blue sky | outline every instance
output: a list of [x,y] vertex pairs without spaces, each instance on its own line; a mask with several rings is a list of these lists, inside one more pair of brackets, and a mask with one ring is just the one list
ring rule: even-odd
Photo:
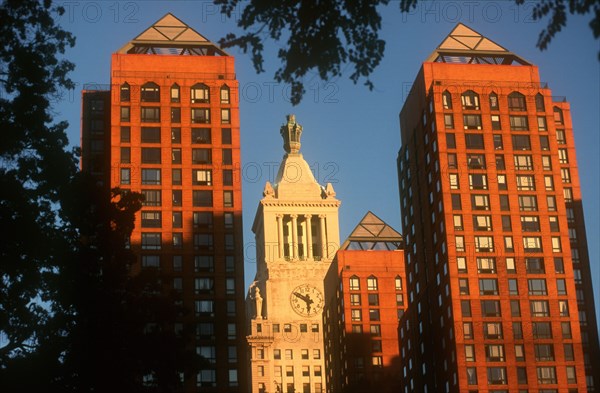
[[[332,182],[342,203],[340,210],[341,242],[345,239],[369,209],[397,230],[401,230],[397,178],[395,162],[400,145],[400,134],[398,116],[406,95],[422,63],[459,21],[465,24],[539,67],[541,80],[548,83],[555,96],[566,96],[571,105],[597,309],[600,310],[600,138],[600,64],[598,60],[599,41],[594,40],[588,24],[589,18],[571,17],[567,26],[542,53],[534,45],[545,23],[531,20],[532,3],[518,8],[512,1],[446,1],[442,2],[423,2],[409,15],[399,13],[397,1],[383,8],[382,38],[386,40],[386,56],[371,76],[376,88],[372,92],[360,83],[355,86],[348,78],[352,69],[347,69],[342,77],[324,82],[315,75],[305,78],[307,92],[302,103],[295,108],[290,104],[288,87],[274,81],[273,75],[278,66],[276,54],[280,44],[265,40],[265,73],[257,75],[248,56],[235,49],[228,50],[236,59],[236,71],[240,86],[240,110],[243,180],[244,235],[246,246],[246,282],[250,283],[255,273],[253,235],[250,229],[265,181],[272,181],[284,152],[278,128],[285,122],[285,114],[294,113],[303,128],[302,151],[320,183]],[[214,43],[229,32],[239,32],[235,22],[242,9],[235,10],[233,19],[226,19],[211,2],[195,1],[71,1],[62,3],[68,11],[60,19],[61,26],[77,35],[77,45],[65,55],[77,65],[72,77],[78,87],[55,106],[57,117],[71,123],[68,132],[71,143],[78,146],[80,139],[80,93],[83,83],[109,84],[110,79],[110,55],[170,11]]]

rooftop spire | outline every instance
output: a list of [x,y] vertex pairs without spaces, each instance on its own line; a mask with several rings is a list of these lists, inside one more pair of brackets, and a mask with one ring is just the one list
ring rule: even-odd
[[285,124],[281,127],[280,132],[284,140],[284,150],[289,154],[298,154],[301,146],[300,140],[302,132],[302,126],[296,123],[295,115],[291,114],[287,116],[287,124]]

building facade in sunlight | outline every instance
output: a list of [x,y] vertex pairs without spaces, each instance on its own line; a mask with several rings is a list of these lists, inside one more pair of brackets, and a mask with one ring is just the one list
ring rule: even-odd
[[186,392],[247,392],[243,259],[238,86],[232,57],[173,15],[168,14],[112,55],[110,91],[84,91],[82,125],[83,169],[91,171],[108,186],[143,193],[143,208],[136,215],[135,227],[131,236],[131,247],[139,256],[138,269],[159,269],[164,276],[166,290],[179,293],[188,312],[173,329],[192,328],[194,350],[207,361],[196,375],[183,375]]
[[327,375],[327,385],[331,392],[398,392],[402,360],[399,356],[398,335],[398,322],[405,312],[406,306],[404,244],[402,236],[396,231],[372,213],[368,212],[340,248],[325,279],[325,292],[326,302],[324,319],[325,327],[325,364]]
[[598,337],[570,107],[565,99],[552,96],[551,90],[540,79],[537,67],[460,23],[423,64],[400,114],[402,146],[398,158],[398,166],[403,226],[407,248],[407,287],[409,308],[400,326],[403,392],[545,392],[566,393],[598,391]]
[[291,114],[281,129],[285,152],[274,184],[266,183],[252,228],[256,238],[257,258],[257,272],[254,281],[248,290],[247,303],[249,330],[247,338],[251,353],[250,365],[252,385],[249,391],[253,393],[296,392],[322,393],[326,392],[323,332],[324,285],[323,280],[339,245],[338,200],[330,183],[324,187],[318,184],[308,164],[299,151],[302,128]]

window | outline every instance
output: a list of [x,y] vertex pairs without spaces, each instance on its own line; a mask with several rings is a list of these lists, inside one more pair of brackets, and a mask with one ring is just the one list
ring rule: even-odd
[[504,347],[505,346],[497,344],[493,344],[495,345],[485,345],[486,360],[489,362],[501,362],[505,361]]
[[171,117],[171,123],[180,123],[181,121],[181,108],[177,107],[173,107],[170,109]]
[[568,366],[566,367],[567,383],[569,384],[573,384],[577,383],[576,372],[576,370],[574,366]]
[[523,339],[523,333],[522,326],[521,322],[514,322],[512,323],[513,337],[515,339]]
[[464,129],[472,129],[481,130],[482,126],[481,115],[468,114],[464,114],[466,115],[463,115],[463,125]]
[[566,144],[566,139],[564,130],[556,130],[556,135],[557,143],[560,144]]
[[528,279],[528,283],[529,295],[547,295],[546,279]]
[[467,384],[470,385],[477,385],[477,371],[476,367],[468,367],[466,368],[467,380]]
[[231,144],[232,142],[232,138],[231,129],[229,128],[224,128],[222,129],[221,130],[221,140],[222,144]]
[[500,303],[498,300],[481,300],[481,308],[482,316],[487,317],[497,317],[501,316],[501,312]]
[[521,216],[520,218],[521,224],[521,228],[523,232],[539,232],[540,230],[539,219],[537,216]]
[[474,215],[473,218],[473,224],[474,230],[479,231],[491,231],[492,227],[491,216],[487,215]]
[[220,90],[220,100],[221,104],[229,104],[230,102],[230,90],[228,86],[227,85],[223,85]]
[[[230,229],[234,227],[234,217],[233,213],[229,212],[225,212],[223,215],[224,221],[224,226],[226,229]],[[205,213],[209,213],[210,215],[210,212],[202,212]],[[211,216],[212,218],[212,213]]]
[[568,361],[575,361],[574,352],[573,344],[563,344],[563,348],[565,360]]
[[141,151],[141,159],[142,163],[147,164],[160,164],[161,162],[161,149],[159,148],[142,148]]
[[502,215],[501,218],[502,226],[502,230],[505,231],[510,231],[512,230],[511,217],[507,215]]
[[202,169],[198,170],[194,169],[193,171],[192,169],[192,184],[195,185],[212,185],[212,171],[210,170]]
[[535,101],[536,111],[539,112],[545,112],[545,107],[543,94],[539,93],[535,95]]
[[194,124],[209,124],[210,122],[210,109],[206,108],[192,108],[191,111],[191,122]]
[[487,370],[488,384],[493,385],[503,385],[507,384],[506,368],[502,367],[488,367]]
[[479,110],[480,108],[479,99],[479,95],[473,91],[472,90],[468,90],[463,93],[462,93],[461,97],[462,109],[465,110]]
[[563,164],[567,164],[569,162],[568,158],[568,154],[567,149],[563,148],[559,148],[558,151],[559,163]]
[[212,207],[213,203],[212,198],[212,191],[210,190],[193,190],[192,194],[193,198],[193,206],[198,207]]
[[505,261],[507,272],[507,273],[512,274],[516,273],[515,259],[512,257],[507,257],[506,259],[505,257]]
[[475,236],[475,248],[477,252],[493,252],[494,248],[493,237],[489,236]]
[[446,140],[447,148],[452,149],[456,148],[455,136],[456,135],[452,133],[448,133],[447,135],[446,133]]
[[473,362],[476,360],[475,355],[475,350],[474,345],[469,344],[465,344],[464,346],[465,352],[465,361],[469,362]]
[[471,190],[475,189],[478,190],[487,189],[487,176],[484,174],[470,174],[469,177],[469,182],[470,188]]
[[452,109],[452,98],[451,93],[446,90],[442,94],[442,104],[444,109]]
[[142,184],[155,185],[160,185],[161,183],[161,170],[157,169],[143,168],[142,171]]
[[496,273],[496,262],[494,257],[477,257],[476,260],[478,268],[478,273]]
[[563,125],[564,123],[563,113],[561,109],[557,107],[554,107],[553,110],[554,120],[557,125]]
[[170,89],[170,100],[172,103],[176,103],[180,102],[180,89],[179,85],[175,84],[173,84]]
[[120,141],[122,142],[129,143],[130,141],[130,126],[121,126],[120,131]]
[[466,278],[459,278],[459,293],[462,295],[467,295],[469,294],[469,290],[468,279]]
[[[549,211],[553,212],[557,210],[556,203],[556,198],[553,196],[547,196],[546,199],[547,206],[548,210]],[[569,221],[569,209],[567,209],[567,218]]]
[[231,120],[230,115],[230,109],[226,108],[225,109],[221,109],[221,123],[224,124],[230,124]]
[[463,335],[464,339],[471,340],[474,338],[473,331],[473,326],[472,322],[464,322],[463,325]]
[[192,128],[191,135],[191,143],[194,144],[210,144],[211,142],[211,132],[210,128]]
[[515,169],[518,170],[533,170],[533,167],[532,156],[528,155],[515,155],[514,157],[514,161]]
[[209,250],[213,248],[213,236],[212,234],[204,233],[195,233],[193,237],[193,240],[194,248],[198,250]]
[[552,191],[554,190],[554,186],[553,177],[552,175],[545,175],[544,178],[544,182],[546,191]]
[[[568,301],[564,300],[559,300],[558,305],[559,303],[559,315],[562,317],[569,316],[569,312]],[[584,321],[586,320],[584,319],[583,319]]]
[[462,208],[460,194],[451,194],[451,198],[452,208],[454,210],[461,210]]
[[483,154],[468,154],[467,157],[467,163],[469,168],[474,169],[485,169],[486,167],[485,155]]
[[123,122],[129,122],[130,120],[130,107],[128,106],[122,106],[120,109],[120,120]]
[[519,294],[518,289],[518,284],[516,279],[509,279],[508,281],[509,295],[517,295]]
[[360,306],[361,304],[361,299],[360,294],[350,294],[350,305],[353,306]]
[[160,127],[141,127],[141,142],[144,143],[160,143],[161,141],[161,131]]
[[174,164],[181,164],[182,162],[182,156],[181,149],[179,148],[175,148],[171,150],[171,163]]
[[494,150],[502,150],[503,148],[503,143],[502,136],[498,134],[494,134],[493,137]]
[[536,211],[538,210],[537,205],[537,200],[536,196],[532,195],[520,195],[518,196],[520,211]]
[[396,276],[395,279],[395,290],[398,291],[402,290],[402,278],[400,276]]
[[130,151],[131,151],[129,147],[121,147],[120,150],[120,163],[130,163],[131,161],[131,156]]
[[509,110],[514,111],[525,111],[527,110],[525,96],[522,94],[518,92],[513,92],[508,95],[508,104]]
[[129,102],[130,100],[130,85],[127,83],[125,83],[121,85],[120,90],[120,101],[123,102]]
[[120,171],[120,184],[124,185],[128,185],[131,184],[131,172],[130,168],[121,168]]
[[210,99],[209,88],[206,84],[198,83],[191,87],[191,103],[209,103]]
[[183,227],[182,212],[173,212],[172,215],[172,224],[173,228],[181,228]]
[[480,295],[497,295],[498,293],[498,283],[496,279],[479,279],[479,283]]
[[499,108],[498,97],[496,93],[495,92],[491,92],[489,96],[489,101],[490,109],[493,110],[498,110]]
[[538,131],[546,131],[548,130],[545,116],[538,116],[537,119]]
[[212,153],[211,149],[192,149],[192,164],[211,164],[212,162]]
[[212,291],[214,288],[214,280],[211,278],[205,277],[201,277],[199,278],[195,278],[194,281],[194,289],[196,294],[197,294],[208,291]]
[[160,250],[161,248],[161,233],[142,233],[142,249],[145,250]]
[[508,195],[503,194],[499,196],[499,199],[501,211],[509,211],[510,209],[509,199]]
[[540,147],[541,149],[546,151],[550,149],[548,136],[547,136],[544,135],[539,137],[540,143]]
[[489,210],[489,199],[488,195],[471,195],[472,209],[475,210]]
[[356,276],[352,276],[349,280],[349,284],[350,290],[360,290],[360,282],[358,277]]
[[233,191],[223,191],[223,206],[226,207],[233,207],[234,205],[234,200]]
[[149,82],[141,86],[141,102],[160,102],[160,89],[158,85],[152,82]]
[[532,330],[533,338],[536,339],[548,339],[552,338],[552,332],[551,323],[549,322],[533,322],[532,325]]
[[546,317],[550,316],[549,309],[549,305],[547,300],[533,300],[535,301],[530,301],[530,306],[531,316],[536,317]]
[[141,121],[144,122],[160,122],[160,107],[141,107]]
[[565,279],[561,279],[563,278],[559,279],[556,279],[557,294],[561,296],[566,295],[567,295],[566,283]]
[[471,317],[471,310],[470,301],[468,300],[461,300],[461,312],[463,317]]
[[367,289],[371,291],[379,289],[378,288],[378,282],[376,277],[372,276],[371,276],[367,278]]
[[211,271],[211,273],[214,269],[214,260],[212,255],[198,255],[194,257],[194,271],[196,272],[207,271]]
[[535,189],[535,179],[534,175],[517,175],[516,179],[517,181],[517,190],[534,191]]
[[444,123],[445,129],[453,129],[454,127],[453,115],[451,114],[444,114]]
[[538,237],[527,236],[523,237],[523,245],[525,252],[542,252],[542,248],[541,237]]
[[466,273],[467,271],[466,257],[458,257],[456,258],[457,264],[457,268],[459,273]]
[[483,324],[484,339],[499,339],[503,338],[502,323],[500,322],[487,322]]
[[484,149],[484,144],[483,135],[479,134],[465,134],[465,138],[466,148],[469,149]]
[[566,187],[564,188],[563,189],[563,194],[565,202],[568,203],[573,201],[573,195],[572,188],[568,188]]
[[197,375],[196,385],[200,387],[212,387],[216,386],[216,370],[212,369],[208,369],[204,370],[200,370],[200,371]]
[[459,189],[459,183],[458,174],[449,174],[449,179],[450,189],[456,190],[454,189]]
[[556,253],[558,253],[562,252],[561,240],[560,237],[554,237],[554,235],[551,239],[552,247],[552,251]]
[[501,125],[500,116],[498,115],[491,115],[491,120],[492,130],[501,130]]
[[369,320],[372,321],[379,321],[380,319],[380,311],[377,309],[369,309]]
[[222,161],[223,165],[232,165],[232,149],[222,149]]
[[462,218],[462,215],[454,215],[453,218],[454,228],[456,231],[460,231],[464,230]]
[[143,197],[143,200],[142,205],[145,206],[161,206],[161,191],[159,190],[142,190],[141,193]]
[[159,228],[162,226],[161,219],[161,212],[157,211],[141,211],[141,224],[142,228]]
[[555,384],[557,383],[555,367],[537,367],[536,372],[537,370],[537,375],[538,383],[541,384]]
[[175,207],[182,206],[182,190],[173,190],[172,193],[172,205]]
[[571,183],[571,179],[570,172],[569,168],[561,168],[561,179],[562,183]]
[[513,150],[531,150],[530,137],[527,135],[512,135]]

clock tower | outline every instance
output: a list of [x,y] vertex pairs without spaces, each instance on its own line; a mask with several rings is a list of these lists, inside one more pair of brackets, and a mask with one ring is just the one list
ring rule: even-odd
[[286,124],[281,127],[285,153],[274,184],[266,183],[252,228],[255,234],[257,254],[257,274],[248,292],[247,308],[250,331],[248,338],[251,352],[252,393],[326,393],[325,383],[323,331],[324,278],[339,247],[339,235],[338,212],[340,201],[336,199],[332,185],[321,186],[315,178],[308,164],[300,153],[302,128],[296,121],[294,115],[288,115]]

